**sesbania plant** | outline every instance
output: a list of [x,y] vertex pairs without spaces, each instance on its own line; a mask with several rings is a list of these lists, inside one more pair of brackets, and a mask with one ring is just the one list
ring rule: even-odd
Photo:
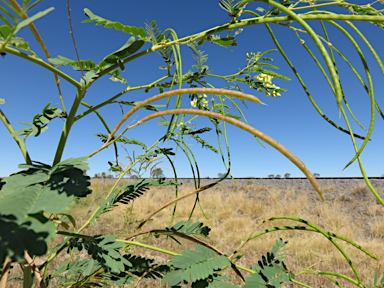
[[[275,69],[267,55],[270,51],[246,54],[246,66],[228,75],[218,75],[210,70],[202,46],[207,43],[223,46],[236,46],[236,36],[249,25],[265,25],[278,50],[292,69],[317,111],[328,123],[351,136],[356,154],[347,166],[357,159],[366,182],[379,202],[384,203],[367,178],[359,155],[370,139],[374,123],[376,110],[384,117],[375,100],[369,67],[354,37],[360,37],[372,53],[384,73],[384,67],[378,54],[353,22],[364,21],[384,28],[381,1],[363,5],[351,4],[344,1],[327,1],[319,4],[315,1],[223,0],[217,4],[229,14],[229,22],[198,33],[180,38],[173,29],[159,30],[155,21],[144,23],[143,27],[130,26],[96,15],[103,12],[84,9],[85,21],[120,31],[130,36],[122,47],[106,56],[99,62],[50,55],[33,22],[51,12],[53,7],[30,16],[28,12],[42,1],[0,0],[0,51],[2,56],[22,58],[52,72],[56,81],[61,108],[54,107],[49,103],[39,111],[30,123],[22,122],[27,126],[17,132],[0,109],[0,118],[19,147],[25,161],[19,171],[0,181],[0,261],[2,269],[0,288],[7,287],[10,267],[20,262],[24,287],[98,287],[129,284],[136,287],[145,278],[160,278],[171,287],[239,287],[222,280],[230,279],[221,273],[231,268],[243,283],[240,287],[279,287],[284,281],[307,287],[311,287],[294,279],[296,275],[310,273],[324,276],[340,287],[337,278],[342,278],[359,287],[365,287],[356,267],[335,239],[345,241],[375,259],[373,255],[355,243],[339,235],[324,230],[303,219],[281,216],[268,219],[263,222],[284,219],[299,222],[301,226],[274,227],[255,233],[240,243],[235,251],[221,251],[206,241],[210,228],[191,219],[193,211],[181,222],[173,224],[177,202],[189,197],[196,197],[195,204],[199,204],[199,193],[209,189],[230,175],[230,151],[227,144],[226,123],[244,130],[277,149],[302,171],[325,202],[321,188],[317,180],[300,160],[277,141],[248,125],[236,99],[263,104],[256,96],[244,93],[242,89],[247,86],[268,96],[280,96],[285,90],[274,83],[275,79],[290,79],[267,68]],[[293,273],[285,263],[287,241],[279,239],[269,252],[251,267],[243,267],[235,263],[241,256],[240,251],[246,243],[267,233],[280,230],[304,230],[321,234],[339,250],[352,269],[354,278],[339,273],[307,269]],[[316,105],[298,72],[280,45],[270,24],[278,24],[294,31],[323,73],[335,95],[337,107],[347,123],[347,129],[334,124]],[[96,226],[99,217],[115,208],[119,204],[129,204],[153,186],[175,186],[175,199],[155,211],[140,223],[133,234],[120,239],[115,235],[86,235],[83,230],[91,224]],[[72,215],[68,213],[68,208],[75,199],[87,197],[90,193],[90,179],[85,173],[89,168],[86,160],[110,145],[114,145],[116,160],[110,163],[112,171],[120,171],[120,176],[87,221],[80,228]],[[361,136],[353,133],[345,107],[357,122],[349,108],[338,72],[334,53],[340,55],[351,68],[371,99],[371,120],[367,135]],[[96,136],[104,143],[98,150],[79,158],[61,159],[73,124],[94,112],[106,128]],[[130,86],[122,73],[128,63],[156,51],[164,60],[164,76],[146,85]],[[65,120],[58,146],[51,164],[40,163],[29,154],[25,140],[32,135],[37,138],[58,117]],[[195,141],[215,153],[220,153],[227,171],[220,180],[201,187],[197,161],[187,141]],[[173,170],[175,181],[160,179],[140,179],[117,188],[123,176],[142,167],[150,167],[162,156]],[[325,24],[334,26],[346,35],[358,53],[365,68],[368,84],[337,47],[333,46]],[[92,85],[102,77],[126,84],[126,89],[93,107],[86,102],[87,94],[92,94]],[[185,154],[190,163],[195,181],[195,190],[181,197],[178,194],[177,170],[173,157],[177,152]],[[168,240],[182,238],[195,243],[195,250],[185,250],[181,254],[145,244],[143,240],[134,241],[139,234],[148,237],[169,236]],[[156,118],[164,128],[164,135],[154,143],[142,143],[137,137],[128,138],[124,135],[128,130]],[[106,123],[99,109],[110,104],[127,105],[132,107],[118,123]],[[174,205],[169,226],[150,230],[142,229],[151,217],[169,205]],[[153,259],[126,253],[134,245],[174,256],[169,263],[156,263]],[[141,147],[142,154],[133,157],[128,165],[119,165],[117,142]],[[37,52],[31,50],[27,41],[17,36],[18,32],[28,26],[43,51]],[[73,103],[65,103],[58,77],[73,85],[77,92]],[[182,56],[179,48],[183,45],[188,46],[196,62],[187,73],[182,68]],[[137,89],[148,93],[146,100],[133,102],[120,101],[119,97]],[[324,66],[302,39],[302,35],[309,36],[320,51]],[[213,129],[217,132],[218,145],[211,145],[202,136]],[[62,253],[69,253],[69,260],[52,269],[51,262]],[[192,122],[206,116],[213,126],[196,129]],[[60,70],[60,66],[70,66],[80,73],[76,80]],[[308,20],[318,20],[323,28],[323,35],[316,34]],[[133,117],[141,108],[153,112],[139,121]],[[214,78],[222,78],[225,89],[214,87],[209,81]],[[384,278],[380,281],[376,272],[372,287],[384,287]],[[326,11],[334,6],[345,9],[345,14]],[[36,256],[44,257],[44,263],[38,267],[33,263]],[[80,260],[78,253],[85,249],[90,257]],[[54,239],[60,234],[66,237],[54,247]],[[165,107],[153,104],[162,99],[168,99]],[[343,21],[356,36],[335,21]],[[360,148],[356,145],[355,138],[365,139]],[[85,112],[78,113],[80,105],[86,107]],[[248,271],[250,276],[244,277],[242,271]],[[0,104],[6,105],[6,99],[0,99]],[[172,108],[171,97],[177,98]],[[144,44],[150,44],[149,48],[143,49]]]

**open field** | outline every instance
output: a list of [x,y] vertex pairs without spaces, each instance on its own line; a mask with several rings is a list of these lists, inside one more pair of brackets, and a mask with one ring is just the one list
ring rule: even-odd
[[[253,180],[244,181],[236,185],[225,179],[225,184],[220,184],[200,194],[201,204],[208,218],[206,219],[197,205],[192,218],[211,228],[209,243],[225,253],[231,254],[240,243],[254,233],[276,226],[292,225],[302,225],[301,223],[285,220],[277,220],[260,225],[262,221],[275,216],[290,216],[304,219],[326,230],[345,237],[357,243],[377,257],[378,262],[347,243],[336,240],[353,261],[367,287],[376,270],[384,277],[384,208],[378,204],[363,181],[356,180],[352,183],[333,182],[329,180],[323,181],[322,185],[328,202],[323,204],[318,195],[308,184],[306,180],[292,182],[281,180],[264,182]],[[355,278],[351,269],[339,251],[322,235],[305,231],[278,231],[265,234],[252,240],[241,249],[245,256],[236,263],[249,268],[267,252],[270,251],[277,238],[289,241],[288,248],[287,267],[297,273],[308,267],[314,270],[333,271]],[[122,239],[133,233],[140,220],[146,218],[147,215],[175,197],[175,190],[167,187],[152,189],[129,205],[120,206],[99,218],[97,228],[91,226],[85,230],[84,234],[117,234]],[[93,194],[84,201],[76,203],[70,208],[77,221],[78,227],[85,222],[100,200],[96,200],[90,208],[92,200],[108,191],[114,182],[92,179]],[[182,242],[182,247],[164,235],[157,238],[152,237],[146,238],[143,242],[147,244],[178,252],[187,248],[192,248],[194,243]],[[162,229],[169,226],[173,204],[156,215],[141,230]],[[320,275],[301,274],[295,280],[315,287],[336,287],[331,281]],[[187,221],[196,196],[178,202],[174,224],[182,220]],[[164,263],[170,258],[166,255],[147,250],[142,253]],[[192,183],[184,183],[179,189],[179,196],[194,190]],[[384,196],[384,180],[374,180],[373,183],[380,195]],[[138,287],[167,287],[157,282],[142,282]],[[345,287],[356,287],[341,279],[336,279]],[[66,260],[68,255],[61,259],[57,259],[56,264]],[[242,284],[232,275],[235,284]],[[132,247],[133,252],[142,248]],[[205,184],[213,180],[204,180]],[[284,287],[296,287],[291,284]],[[137,241],[142,235],[133,239]],[[246,272],[242,271],[245,277]]]

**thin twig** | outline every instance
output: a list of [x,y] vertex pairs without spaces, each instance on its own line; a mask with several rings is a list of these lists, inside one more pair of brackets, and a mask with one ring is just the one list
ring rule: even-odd
[[208,189],[219,183],[215,182],[214,182],[199,188],[199,189],[193,191],[182,196],[172,200],[167,203],[161,207],[157,210],[153,212],[142,221],[136,229],[136,231],[143,227],[146,222],[152,217],[156,214],[170,205],[178,201],[186,198],[190,196]]
[[84,76],[84,74],[80,60],[76,44],[74,36],[72,23],[71,18],[71,10],[69,4],[69,0],[67,0],[67,6],[68,16],[70,27],[70,32],[72,39],[76,55],[78,61],[82,76]]
[[2,274],[0,276],[0,288],[5,288],[8,278],[9,273],[11,268],[11,264],[12,262],[11,257],[7,256],[3,265],[2,272]]
[[46,288],[45,282],[40,270],[39,270],[34,262],[34,261],[26,251],[25,252],[24,257],[28,264],[28,266],[30,266],[37,280],[38,284],[40,288]]

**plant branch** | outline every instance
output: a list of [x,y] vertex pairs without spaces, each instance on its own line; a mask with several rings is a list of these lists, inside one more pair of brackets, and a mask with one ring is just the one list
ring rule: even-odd
[[[21,140],[19,136],[13,136],[14,139],[18,145],[20,150],[23,155],[24,159],[27,164],[32,164],[30,157],[26,148],[25,143]],[[0,118],[10,133],[15,133],[15,131],[13,127],[8,120],[1,109],[0,110]]]
[[53,166],[59,163],[61,159],[68,136],[71,128],[74,122],[75,115],[83,97],[86,91],[83,89],[78,89],[76,95],[74,102],[72,106],[69,114],[65,121],[63,129],[60,140],[58,145],[53,163],[52,167]]
[[138,122],[139,125],[143,123],[154,118],[166,115],[179,114],[183,114],[198,115],[216,119],[224,121],[250,133],[255,136],[259,138],[270,145],[276,149],[286,157],[300,169],[305,175],[311,183],[314,188],[321,197],[324,202],[326,202],[325,198],[320,185],[318,181],[308,169],[303,162],[299,159],[291,152],[277,141],[260,131],[256,129],[245,123],[231,117],[225,116],[214,112],[191,109],[179,109],[175,110],[170,110],[159,112],[154,113],[147,116]]
[[11,267],[12,260],[11,257],[7,256],[5,259],[2,269],[0,277],[0,288],[6,288],[6,286],[9,274]]
[[82,66],[82,64],[80,60],[79,55],[77,48],[73,31],[73,27],[71,17],[71,12],[69,0],[67,0],[67,7],[68,17],[70,28],[70,32],[72,40],[76,55],[79,65],[82,76],[84,76],[84,72]]
[[25,252],[24,257],[28,264],[31,268],[35,276],[37,281],[40,288],[46,288],[46,286],[43,278],[41,273],[34,262],[34,261],[27,252]]
[[187,94],[214,94],[227,95],[243,99],[249,100],[249,101],[265,105],[264,103],[260,101],[257,97],[249,94],[246,94],[242,92],[224,89],[210,88],[187,88],[185,89],[178,89],[169,91],[156,95],[145,100],[141,102],[125,114],[119,122],[114,128],[110,134],[108,139],[104,145],[107,145],[121,125],[133,114],[138,110],[144,106],[161,99],[169,97],[174,95]]

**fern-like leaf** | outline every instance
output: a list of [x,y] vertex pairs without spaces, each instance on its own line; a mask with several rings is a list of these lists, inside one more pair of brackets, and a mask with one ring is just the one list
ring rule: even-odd
[[289,271],[286,267],[283,261],[285,259],[286,255],[284,247],[288,242],[288,241],[283,242],[283,239],[278,239],[272,249],[272,252],[267,252],[267,256],[262,255],[262,260],[260,260],[251,268],[258,273],[253,274],[246,278],[245,285],[241,288],[262,287],[280,287],[281,283],[285,282],[289,282],[289,275],[294,279],[294,274]]
[[241,7],[240,5],[242,1],[243,0],[222,0],[218,3],[220,7],[228,12],[230,12],[229,13],[231,17],[235,17],[240,11]]
[[99,217],[102,214],[107,212],[119,202],[125,204],[129,203],[132,200],[139,197],[149,190],[150,187],[155,186],[159,186],[180,185],[182,184],[172,181],[164,181],[164,179],[141,179],[129,183],[118,189],[115,189],[107,198],[103,200],[95,214],[95,218]]
[[[144,149],[148,148],[147,147],[145,144],[133,138],[129,139],[124,136],[122,136],[122,137],[115,141],[120,142],[126,144],[132,144],[141,146]],[[94,135],[97,137],[104,143],[107,141],[108,137],[108,135],[102,133],[98,133]],[[113,136],[112,139],[113,141],[115,138],[115,136]]]
[[217,154],[218,154],[218,150],[213,146],[209,144],[206,140],[201,139],[199,136],[195,135],[191,135],[191,137],[197,141],[197,142],[201,144],[203,148],[206,148],[212,151]]
[[199,50],[196,48],[198,48],[195,42],[193,42],[186,45],[192,50],[194,59],[195,59],[196,65],[192,65],[192,67],[197,69],[200,71],[204,71],[208,70],[209,66],[203,64],[207,61],[208,57],[208,55],[204,55],[204,51]]
[[[156,45],[162,42],[165,38],[163,33],[157,28],[157,25],[155,20],[153,20],[153,21],[145,23],[145,29],[152,44]],[[171,61],[172,56],[172,48],[168,46],[169,47],[165,47],[158,50],[157,51],[162,57],[165,61],[168,67],[169,65],[170,67],[172,60]]]

